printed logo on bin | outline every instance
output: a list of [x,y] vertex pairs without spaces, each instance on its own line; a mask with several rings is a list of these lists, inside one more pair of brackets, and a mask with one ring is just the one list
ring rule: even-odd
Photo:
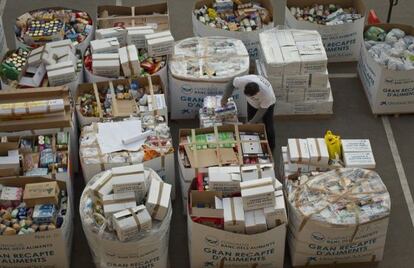
[[187,85],[183,85],[181,88],[181,91],[185,94],[189,95],[193,93],[193,88],[191,86]]
[[323,234],[316,232],[315,232],[311,234],[311,238],[316,242],[320,242],[325,240],[325,236]]
[[206,236],[205,239],[205,241],[208,245],[213,246],[217,246],[219,244],[219,240],[215,237],[211,236]]

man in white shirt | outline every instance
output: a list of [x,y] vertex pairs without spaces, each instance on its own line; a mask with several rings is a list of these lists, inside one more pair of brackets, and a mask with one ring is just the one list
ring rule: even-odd
[[222,107],[226,104],[229,97],[231,97],[234,90],[234,88],[240,89],[246,96],[248,107],[248,123],[265,123],[268,141],[271,148],[273,150],[275,146],[275,134],[273,117],[276,98],[272,87],[268,80],[261,76],[255,75],[244,75],[246,76],[236,77],[233,81],[233,83],[229,83],[222,97]]

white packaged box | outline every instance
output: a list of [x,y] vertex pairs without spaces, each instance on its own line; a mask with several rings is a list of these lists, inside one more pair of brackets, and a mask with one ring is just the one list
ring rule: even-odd
[[274,89],[275,96],[276,98],[276,102],[278,103],[283,102],[287,102],[288,100],[288,92],[289,91],[285,90]]
[[282,190],[278,190],[274,192],[275,204],[275,206],[266,208],[263,209],[266,220],[267,226],[270,229],[285,223],[287,223],[287,216],[284,198],[283,192]]
[[310,75],[308,74],[302,74],[290,75],[287,74],[283,75],[283,82],[282,87],[285,88],[307,88],[309,87],[309,83]]
[[283,55],[275,35],[273,32],[264,32],[259,34],[259,39],[261,50],[262,57],[264,61],[264,69],[268,76],[281,77],[284,73],[284,60]]
[[307,140],[310,158],[310,165],[319,166],[327,166],[329,163],[329,155],[326,143],[324,139],[322,138],[308,138]]
[[324,88],[328,87],[329,79],[329,77],[328,70],[325,70],[325,72],[315,72],[310,74],[310,80],[309,87],[312,88]]
[[284,169],[289,172],[292,173],[298,173],[305,172],[309,172],[309,164],[297,163],[295,163],[291,162],[290,157],[289,159],[288,147],[282,147],[282,156],[284,164],[285,164]]
[[149,213],[144,205],[140,205],[140,206],[122,211],[114,214],[113,217],[113,223],[118,237],[120,241],[126,241],[134,239],[142,231],[150,230],[152,227],[152,221],[151,217]]
[[[139,204],[144,199],[147,192],[147,185],[146,176],[144,170],[144,166],[142,164],[138,165],[130,166],[114,168],[116,171],[113,170],[112,185],[114,194],[118,194],[132,192],[134,193],[137,201]],[[136,166],[132,169],[130,168]]]
[[306,139],[288,139],[288,155],[291,163],[299,163],[308,164],[310,160],[309,150],[308,146],[307,141]]
[[93,74],[106,77],[112,77],[116,78],[120,77],[120,67],[119,54],[117,53],[103,53],[101,54],[92,54],[92,68]]
[[127,193],[116,194],[112,194],[103,196],[102,200],[105,217],[109,217],[118,212],[122,211],[126,209],[133,208],[137,206],[135,195],[133,192],[125,192]]
[[70,62],[65,62],[59,63],[52,65],[46,66],[49,84],[51,86],[58,86],[62,85],[67,84],[73,81],[77,78],[75,67],[73,63],[73,62],[68,61]]
[[46,74],[46,69],[44,64],[41,64],[37,67],[30,66],[26,69],[25,76],[21,77],[19,84],[20,86],[29,87],[39,87],[41,84]]
[[284,63],[284,75],[293,75],[300,74],[301,72],[301,57],[299,53],[299,50],[294,46],[290,46],[288,47],[281,47],[282,55],[283,53]]
[[[126,46],[127,30],[120,27],[113,27],[115,28],[97,29],[95,33],[96,39],[100,39],[115,38],[117,39],[121,47]],[[91,44],[93,42],[92,40]]]
[[243,207],[245,211],[253,210],[268,207],[274,206],[274,183],[273,178],[264,178],[262,179],[243,182],[240,184],[241,190],[241,194],[243,201]]
[[224,225],[224,230],[229,232],[240,233],[245,233],[245,214],[243,208],[243,203],[242,198],[238,197],[234,197],[232,198],[223,198],[223,203]]
[[343,158],[345,166],[345,167],[350,168],[358,168],[375,169],[376,165],[375,159],[373,153],[371,152],[346,152],[348,153],[343,153]]
[[165,36],[165,37],[150,39],[146,41],[147,48],[149,56],[155,57],[174,54],[173,53],[174,49],[174,38],[171,36]]
[[295,46],[295,41],[293,35],[291,31],[275,31],[275,35],[277,40],[280,47]]
[[257,209],[259,210],[254,210],[245,212],[245,228],[246,234],[255,234],[265,232],[267,231],[267,227],[265,215],[263,209]]
[[271,178],[275,178],[275,172],[273,164],[259,164],[257,165],[253,165],[243,166],[239,169],[241,169],[241,173],[242,181],[246,181],[257,180],[257,179],[270,177]]
[[103,199],[103,196],[110,194],[112,191],[112,172],[111,170],[107,170],[101,175],[99,179],[98,178],[90,188],[90,191],[92,191],[96,197]]
[[327,88],[323,89],[322,87],[321,91],[316,91],[316,89],[308,90],[310,89],[306,90],[304,95],[305,97],[304,101],[307,102],[321,102],[328,101],[331,94],[331,92],[330,88]]
[[321,41],[317,40],[313,40],[309,41],[295,42],[299,51],[301,62],[302,62],[301,67],[301,73],[304,74],[318,73],[322,73],[326,72],[328,59],[325,50]]
[[146,42],[145,35],[153,34],[154,33],[154,29],[152,27],[148,26],[142,26],[140,27],[128,27],[126,28],[128,32],[127,35],[127,44],[136,46],[137,49],[144,48],[146,47]]
[[228,195],[240,192],[240,182],[242,181],[240,171],[240,167],[208,167],[208,174],[209,186],[210,190],[218,192],[222,192],[224,195]]
[[91,41],[90,44],[92,54],[99,53],[118,53],[118,49],[120,48],[120,44],[117,38],[105,38],[107,39],[103,39],[95,40]]
[[45,50],[45,47],[43,46],[36,48],[31,51],[27,59],[27,65],[30,67],[35,67],[39,66],[42,62],[43,54]]
[[305,88],[293,88],[295,89],[290,89],[288,90],[287,99],[288,102],[291,103],[303,102],[305,98]]
[[153,179],[150,185],[147,198],[146,206],[152,218],[159,220],[163,220],[167,213],[170,205],[171,195],[171,185],[157,180]]
[[141,71],[137,48],[133,45],[128,45],[130,46],[123,47],[119,49],[119,53],[120,61],[122,67],[123,73],[125,77],[132,77],[139,76]]
[[351,152],[372,152],[372,148],[369,139],[341,139],[342,148],[342,152],[344,153]]

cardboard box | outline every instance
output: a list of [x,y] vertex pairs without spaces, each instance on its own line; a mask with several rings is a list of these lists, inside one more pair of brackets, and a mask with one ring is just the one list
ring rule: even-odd
[[346,152],[348,153],[343,153],[343,158],[345,166],[345,167],[352,168],[360,168],[371,169],[375,169],[376,165],[375,159],[373,153],[371,152]]
[[41,84],[46,74],[46,70],[45,65],[41,64],[37,67],[28,67],[25,72],[25,75],[21,77],[19,81],[19,85],[23,87],[39,87]]
[[282,47],[280,48],[284,59],[284,65],[285,63],[284,70],[284,75],[293,75],[300,74],[301,72],[301,56],[299,50],[295,47],[289,46],[285,46],[287,47]]
[[162,31],[164,32],[152,33],[154,34],[145,35],[146,45],[146,47],[150,56],[154,57],[173,54],[174,50],[174,39],[170,31]]
[[288,220],[287,219],[287,215],[284,198],[283,191],[281,190],[277,190],[274,192],[275,200],[275,206],[273,207],[264,208],[263,211],[266,219],[267,227],[270,229],[274,228],[282,224],[286,224]]
[[369,139],[341,139],[342,148],[342,152],[344,153],[353,152],[372,152],[372,148]]
[[98,197],[102,199],[104,196],[110,194],[112,191],[112,170],[108,170],[101,174],[100,178],[95,181],[90,187],[90,190]]
[[138,49],[147,47],[146,46],[145,34],[146,35],[147,35],[155,33],[153,27],[149,26],[141,26],[139,27],[130,27],[126,28],[128,32],[127,35],[127,44],[129,45],[133,45]]
[[28,67],[37,67],[42,63],[43,55],[43,54],[45,50],[45,46],[41,46],[41,47],[36,48],[31,51],[27,59],[27,63]]
[[57,214],[57,210],[55,205],[53,204],[47,203],[43,203],[41,204],[37,204],[34,206],[33,213],[33,223],[40,225],[43,224],[55,223]]
[[128,45],[130,46],[123,47],[119,49],[119,54],[120,62],[122,67],[123,73],[125,77],[135,77],[140,75],[141,69],[139,60],[138,56],[138,52],[135,46],[133,45]]
[[306,139],[288,139],[288,157],[289,155],[290,162],[295,163],[309,164],[310,158],[308,144]]
[[242,198],[238,197],[234,197],[232,198],[223,198],[223,202],[224,224],[224,230],[229,232],[238,233],[245,233],[245,214],[243,208],[243,203]]
[[114,28],[98,29],[96,30],[95,35],[96,39],[100,40],[105,39],[112,38],[116,38],[118,41],[120,45],[120,47],[122,47],[126,45],[127,37],[127,30],[120,27],[112,27]]
[[300,115],[329,115],[333,114],[333,102],[334,104],[332,92],[331,91],[328,100],[311,101],[307,101],[302,103],[292,103],[278,102],[275,108],[274,112],[275,116]]
[[4,208],[13,207],[17,207],[21,202],[23,194],[23,189],[19,187],[15,187],[3,186],[0,193],[0,205],[4,207]]
[[265,232],[267,231],[267,227],[265,215],[263,209],[258,209],[260,210],[254,210],[245,212],[245,226],[246,234],[250,234],[248,235],[255,234]]
[[59,198],[60,190],[57,182],[45,182],[43,183],[34,183],[26,184],[24,191],[23,197],[23,201],[25,202],[28,207],[34,207],[35,205],[46,204],[50,204],[59,205]]
[[283,189],[283,184],[277,179],[274,180],[274,185],[275,191],[282,191]]
[[[273,6],[273,2],[269,0],[258,0],[258,2],[269,11],[270,20],[268,24],[264,24],[261,29],[256,30],[248,32],[237,32],[225,30],[213,27],[204,24],[197,19],[196,15],[192,11],[192,20],[193,30],[194,36],[199,36],[203,37],[208,36],[222,36],[226,37],[235,38],[242,40],[246,47],[249,53],[250,59],[253,60],[257,59],[259,56],[260,45],[259,42],[259,33],[265,31],[274,27],[273,17],[273,13],[274,9]],[[196,0],[195,3],[194,9],[199,9],[205,5],[212,7],[214,2],[215,1],[209,0]],[[241,1],[244,3],[249,3],[246,1]]]
[[20,164],[19,151],[17,150],[8,150],[5,156],[1,151],[0,154],[0,176],[8,176],[19,175],[20,169]]
[[245,211],[255,210],[267,207],[273,207],[275,202],[274,197],[274,183],[272,178],[262,178],[264,179],[254,180],[240,183],[241,190],[241,194],[243,202],[243,207]]
[[296,88],[294,89],[289,89],[287,95],[287,101],[290,103],[300,103],[304,102],[305,98],[305,88]]
[[92,54],[101,53],[118,53],[118,49],[120,48],[120,44],[118,40],[115,38],[105,38],[107,39],[94,40],[90,42],[91,52]]
[[299,163],[294,163],[290,160],[288,151],[288,147],[281,147],[282,151],[282,155],[284,166],[284,170],[293,173],[305,173],[310,171],[310,167],[309,164]]
[[[138,6],[122,6],[108,5],[98,6],[98,16],[97,20],[98,28],[107,28],[119,26],[124,27],[133,27],[138,26],[143,27],[150,25],[158,31],[161,31],[170,29],[168,9],[167,3],[152,4],[145,4],[141,2]],[[109,16],[103,16],[106,12]]]
[[119,193],[111,194],[103,196],[102,200],[104,213],[107,218],[118,212],[122,211],[126,209],[133,208],[137,206],[137,203],[134,192],[127,192],[123,193]]
[[[414,87],[414,70],[402,71],[397,71],[389,70],[383,65],[375,61],[369,54],[366,48],[362,44],[361,49],[361,55],[358,64],[358,73],[362,83],[373,113],[376,114],[389,114],[414,113],[414,96],[411,91]],[[407,34],[414,35],[414,28],[408,25],[394,24],[380,24],[375,26],[377,26],[387,31],[396,28],[404,30]]]
[[294,89],[301,88],[305,88],[309,87],[310,78],[309,74],[305,74],[291,75],[285,74],[287,75],[283,75],[283,82],[282,87],[285,88],[296,88]]
[[92,70],[95,75],[117,78],[120,76],[120,69],[119,54],[117,53],[102,53],[100,54],[92,54]]
[[321,40],[318,33],[315,30],[315,40],[303,41],[296,42],[296,45],[299,50],[300,57],[301,61],[301,73],[303,74],[320,73],[324,73],[327,69],[327,65],[328,59],[324,48]]
[[144,205],[140,205],[140,206],[133,208],[128,209],[114,214],[113,219],[114,226],[119,240],[123,242],[131,240],[137,237],[140,232],[145,231],[151,230],[152,226],[152,220],[150,215],[147,209]]
[[319,166],[327,166],[329,161],[329,154],[327,148],[326,141],[322,138],[308,138],[307,140],[310,158],[310,162],[309,160],[310,165]]
[[241,180],[240,167],[208,167],[208,181],[210,190],[217,192],[221,192],[225,195],[231,195],[240,192],[240,184]]
[[147,192],[147,180],[148,174],[145,173],[143,164],[139,164],[137,165],[128,166],[120,167],[116,167],[112,168],[112,187],[115,194],[118,194],[130,192],[134,192],[138,203],[139,203],[144,199]]
[[159,220],[163,220],[167,213],[170,205],[171,193],[171,185],[154,179],[151,182],[147,198],[146,206],[152,218]]
[[275,172],[274,167],[272,163],[268,163],[270,164],[262,164],[254,165],[242,166],[240,167],[241,171],[242,181],[246,181],[257,180],[257,179],[270,177],[271,178],[275,178]]
[[330,88],[321,88],[321,91],[315,91],[318,89],[310,90],[306,90],[304,96],[305,94],[305,98],[304,101],[307,102],[324,102],[328,101],[330,96],[331,96],[331,92]]
[[292,6],[304,8],[304,7],[311,6],[316,3],[314,0],[288,0],[285,10],[285,24],[290,28],[294,29],[317,30],[320,34],[330,62],[356,61],[359,57],[359,50],[363,42],[363,29],[365,21],[366,8],[363,0],[323,0],[317,1],[317,4],[323,5],[338,4],[344,7],[354,7],[360,15],[361,13],[363,17],[351,23],[347,23],[339,25],[321,25],[304,21],[297,20],[291,13],[289,9]]
[[52,86],[59,86],[67,84],[75,80],[76,80],[77,76],[76,70],[74,64],[70,61],[66,61],[68,62],[63,62],[47,66],[46,65],[46,69],[48,77],[49,85]]
[[[315,72],[310,74],[309,85],[310,88],[324,88],[328,87],[329,81],[329,77],[328,70],[325,70],[325,72]],[[329,87],[330,89],[330,86]]]
[[190,192],[190,213],[191,217],[215,218],[223,219],[224,216],[223,211],[223,202],[221,198],[222,194],[218,192],[208,191],[204,191],[202,192],[194,190]]

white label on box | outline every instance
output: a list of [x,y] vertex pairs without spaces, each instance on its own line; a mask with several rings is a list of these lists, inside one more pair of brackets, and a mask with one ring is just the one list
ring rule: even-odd
[[241,183],[241,194],[243,201],[243,207],[245,211],[259,209],[267,207],[271,207],[275,205],[274,192],[274,183],[272,178],[266,178],[257,180],[244,182]]
[[301,74],[299,75],[284,75],[283,78],[283,88],[308,88],[309,86],[309,74]]
[[341,139],[342,149],[344,153],[349,152],[371,152],[372,150],[371,146],[370,141],[369,139]]
[[348,152],[343,154],[344,161],[345,165],[345,167],[352,168],[360,168],[373,169],[376,167],[376,163],[372,152]]

